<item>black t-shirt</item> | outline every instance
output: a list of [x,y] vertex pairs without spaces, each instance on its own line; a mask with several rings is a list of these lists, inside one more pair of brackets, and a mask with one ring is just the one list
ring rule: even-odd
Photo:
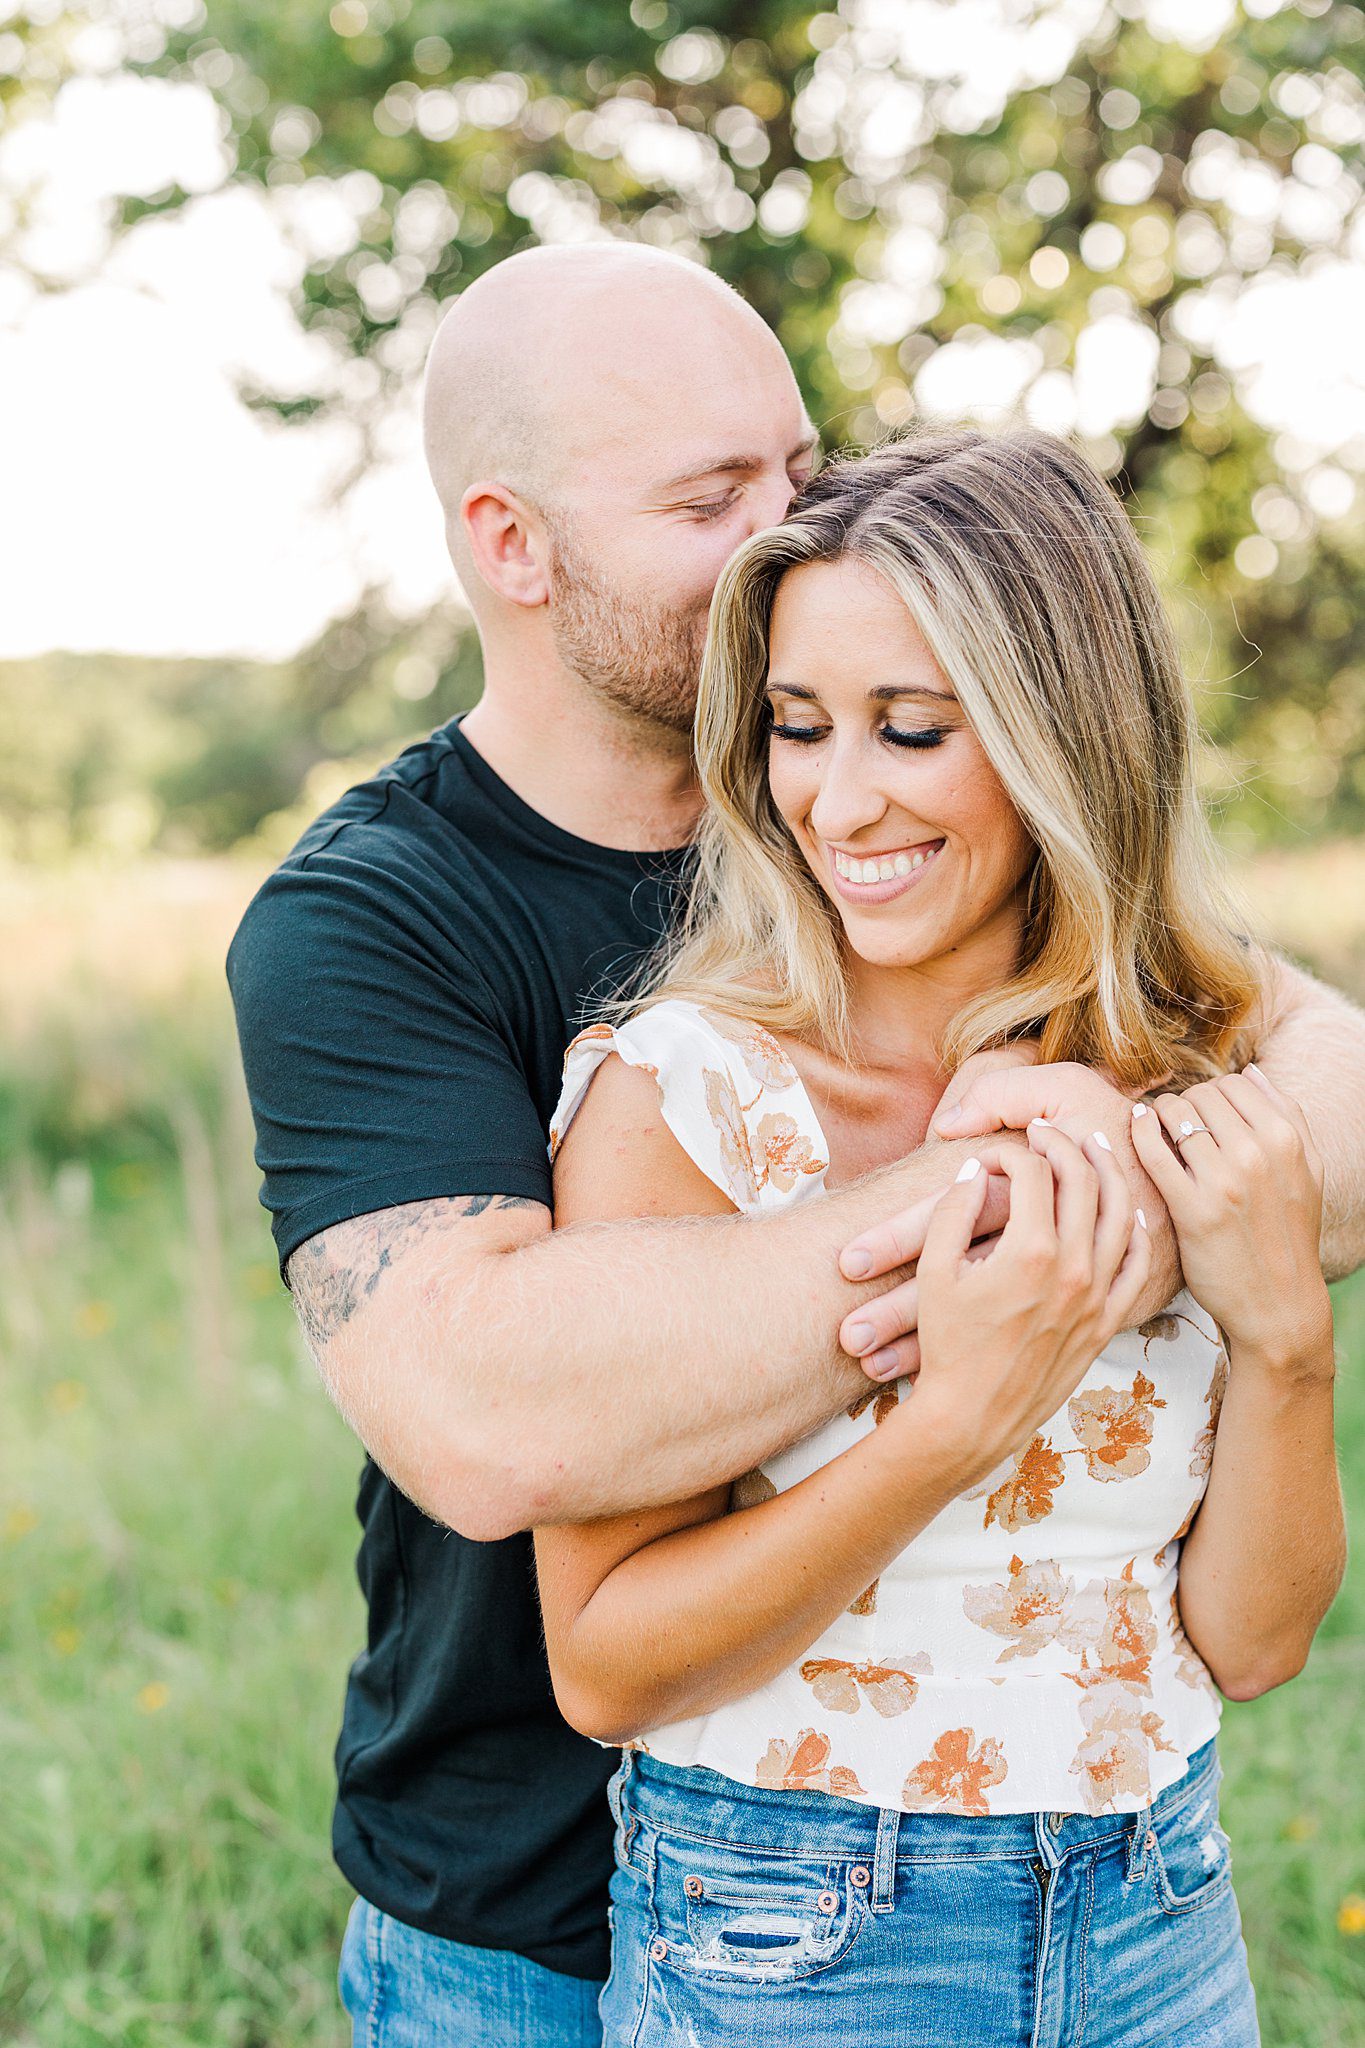
[[[516,798],[451,723],[341,798],[308,831],[250,905],[229,951],[228,970],[258,1138],[257,1155],[281,1266],[304,1240],[343,1219],[419,1199],[483,1193],[551,1200],[546,1131],[560,1088],[563,1053],[584,998],[616,984],[661,931],[685,856],[607,850],[560,831]],[[368,1462],[360,1479],[358,1575],[368,1604],[368,1644],[351,1669],[338,1748],[334,1848],[341,1870],[368,1901],[417,1928],[476,1946],[514,1950],[550,1968],[585,1978],[606,1975],[611,1828],[603,1791],[616,1758],[568,1729],[554,1705],[541,1636],[529,1536],[480,1545],[436,1525]]]

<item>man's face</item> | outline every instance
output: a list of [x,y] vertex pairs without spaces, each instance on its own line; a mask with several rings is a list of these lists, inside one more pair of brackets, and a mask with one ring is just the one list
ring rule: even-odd
[[773,336],[719,319],[652,384],[637,376],[615,380],[608,432],[577,458],[545,523],[550,546],[551,624],[561,661],[620,709],[655,727],[690,733],[711,595],[728,557],[753,533],[780,520],[813,465],[816,441],[787,362]]

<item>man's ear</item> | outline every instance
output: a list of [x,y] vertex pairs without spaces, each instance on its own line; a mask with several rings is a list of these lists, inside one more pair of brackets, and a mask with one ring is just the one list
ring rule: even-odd
[[508,602],[532,608],[544,605],[549,599],[549,581],[546,568],[547,544],[542,520],[515,493],[496,481],[481,481],[470,486],[461,498],[459,514],[464,536],[478,574],[491,591]]

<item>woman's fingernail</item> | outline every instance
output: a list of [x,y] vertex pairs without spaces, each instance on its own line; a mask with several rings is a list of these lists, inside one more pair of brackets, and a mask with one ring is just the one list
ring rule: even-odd
[[954,1103],[945,1107],[936,1114],[934,1120],[935,1126],[943,1126],[960,1120],[962,1113],[960,1104]]
[[1264,1086],[1269,1087],[1270,1085],[1262,1071],[1254,1062],[1249,1062],[1244,1069],[1245,1073]]
[[875,1379],[884,1380],[893,1376],[897,1367],[897,1355],[893,1347],[873,1354],[863,1362],[865,1372]]
[[1051,1128],[1050,1121],[1046,1117],[1040,1116],[1036,1116],[1030,1119],[1029,1128],[1040,1126],[1046,1128]]
[[841,1263],[843,1274],[850,1279],[858,1279],[866,1277],[871,1272],[872,1262],[871,1255],[864,1249],[852,1249],[844,1253]]
[[1144,1103],[1139,1103],[1134,1104],[1132,1112],[1134,1119],[1142,1117],[1148,1114],[1148,1106]]
[[970,1157],[963,1164],[956,1177],[956,1182],[959,1184],[970,1181],[975,1178],[980,1169],[981,1161],[975,1157]]
[[1139,1225],[1145,1230],[1148,1228],[1147,1221],[1144,1212],[1141,1207],[1135,1207],[1135,1213],[1136,1219]]
[[1093,1134],[1094,1141],[1103,1151],[1112,1152],[1112,1144],[1102,1131],[1097,1130]]
[[849,1326],[846,1335],[846,1345],[858,1356],[871,1345],[875,1338],[875,1330],[872,1325],[860,1321]]

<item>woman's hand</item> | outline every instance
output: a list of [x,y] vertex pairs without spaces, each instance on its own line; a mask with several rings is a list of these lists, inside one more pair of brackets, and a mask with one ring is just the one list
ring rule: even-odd
[[974,1260],[969,1253],[985,1193],[986,1173],[979,1169],[944,1195],[931,1220],[918,1267],[921,1362],[914,1398],[905,1408],[908,1428],[928,1421],[958,1437],[982,1477],[1023,1444],[1064,1403],[1114,1333],[1128,1325],[1147,1275],[1151,1246],[1107,1141],[1099,1133],[1082,1148],[1061,1132],[1039,1121],[1028,1128],[1028,1147],[1002,1150],[996,1168],[1010,1182],[1010,1215],[990,1256]]
[[1133,1108],[1133,1137],[1138,1156],[1166,1201],[1177,1234],[1186,1283],[1238,1352],[1283,1367],[1330,1353],[1332,1316],[1320,1263],[1323,1169],[1302,1113],[1252,1065],[1245,1070]]

